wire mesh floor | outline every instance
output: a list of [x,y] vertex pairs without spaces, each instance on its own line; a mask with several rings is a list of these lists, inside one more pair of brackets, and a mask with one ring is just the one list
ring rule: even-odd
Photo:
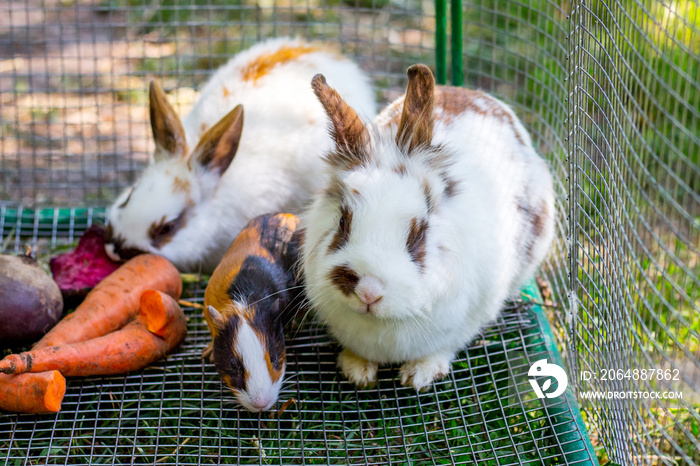
[[[201,352],[211,339],[205,322],[197,309],[187,308],[189,331],[187,340],[174,354],[142,371],[122,376],[70,379],[60,414],[39,416],[0,413],[0,462],[8,465],[41,464],[495,464],[590,464],[591,460],[583,442],[583,435],[567,397],[543,401],[536,398],[526,376],[531,364],[542,358],[552,358],[533,303],[514,303],[457,358],[448,377],[421,395],[398,384],[396,368],[382,368],[375,387],[359,390],[345,381],[334,365],[338,349],[322,329],[309,322],[288,328],[288,380],[275,408],[260,415],[236,408],[233,396],[223,387],[212,364],[201,359]],[[2,206],[0,228],[5,249],[20,250],[23,243],[33,244],[38,256],[73,243],[85,227],[102,216],[100,210],[72,210],[19,211]],[[202,303],[205,282],[186,282],[183,299]]]

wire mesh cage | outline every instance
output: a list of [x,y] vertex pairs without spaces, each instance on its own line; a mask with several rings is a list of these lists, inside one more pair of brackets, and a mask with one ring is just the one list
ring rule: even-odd
[[[189,340],[176,354],[146,370],[125,376],[70,380],[62,412],[54,416],[0,415],[0,458],[8,464],[193,464],[587,464],[611,460],[620,464],[700,464],[700,354],[698,330],[700,319],[700,92],[700,15],[696,1],[537,1],[353,0],[24,0],[0,0],[0,234],[4,251],[18,251],[30,243],[39,259],[71,246],[92,222],[104,222],[104,207],[136,179],[152,152],[147,103],[147,80],[158,78],[180,114],[184,113],[212,72],[234,54],[269,36],[298,36],[335,45],[371,75],[381,104],[403,93],[406,67],[419,61],[434,66],[439,79],[491,92],[514,107],[553,170],[557,195],[557,237],[541,273],[540,287],[530,286],[525,302],[514,303],[459,356],[449,377],[421,396],[398,386],[392,369],[382,370],[377,387],[356,391],[335,371],[335,348],[323,331],[311,325],[299,327],[289,339],[290,380],[277,408],[292,397],[281,414],[254,416],[235,408],[212,367],[199,359],[209,333],[201,317],[190,307]],[[557,345],[562,349],[574,395],[547,402],[534,398],[526,370],[537,359],[557,357]],[[605,393],[681,393],[683,398],[584,398]],[[185,298],[201,303],[205,279],[189,284]],[[651,370],[672,373],[671,380],[649,376]],[[579,403],[596,452],[592,451],[579,411]],[[585,381],[584,371],[598,376]]]
[[[621,400],[608,399],[583,404],[609,453],[620,462],[656,462],[660,464],[697,464],[700,460],[698,433],[698,371],[700,367],[697,329],[700,306],[700,266],[699,259],[700,231],[700,100],[699,90],[700,62],[700,15],[695,2],[629,2],[612,6],[595,2],[575,6],[571,18],[571,64],[569,143],[571,166],[572,289],[570,359],[573,367],[587,371],[620,370],[610,381],[579,382],[579,389],[653,392],[670,398]],[[636,371],[656,369],[657,377],[635,376]],[[660,369],[671,376],[658,377]]]

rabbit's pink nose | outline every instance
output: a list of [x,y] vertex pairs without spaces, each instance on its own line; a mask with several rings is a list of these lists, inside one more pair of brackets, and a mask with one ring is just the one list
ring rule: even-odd
[[371,276],[365,276],[360,279],[355,289],[355,293],[362,302],[368,306],[375,304],[383,298],[384,287],[380,280]]

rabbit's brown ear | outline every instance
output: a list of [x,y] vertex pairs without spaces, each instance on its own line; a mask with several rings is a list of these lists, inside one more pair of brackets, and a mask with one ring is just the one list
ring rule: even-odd
[[407,69],[408,82],[403,109],[396,137],[396,143],[401,147],[406,147],[409,153],[419,146],[429,146],[432,141],[435,80],[431,71],[426,65],[416,64]]
[[154,155],[156,161],[164,160],[171,157],[184,157],[187,153],[187,146],[185,134],[182,124],[174,109],[169,103],[166,95],[157,83],[151,80],[149,91],[150,113],[151,126],[156,145],[156,149]]
[[217,173],[221,175],[227,170],[233,159],[237,151],[242,133],[243,128],[244,116],[243,105],[238,105],[211,128],[203,135],[193,152],[190,161],[198,164],[206,169]]
[[337,91],[330,87],[322,74],[316,74],[312,80],[311,84],[314,92],[332,123],[331,133],[338,150],[333,154],[329,155],[328,160],[335,165],[345,169],[363,163],[368,154],[365,148],[368,139],[366,128],[358,115],[342,98]]

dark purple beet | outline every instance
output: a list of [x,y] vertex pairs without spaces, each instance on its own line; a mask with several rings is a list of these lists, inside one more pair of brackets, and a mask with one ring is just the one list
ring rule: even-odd
[[35,342],[43,336],[60,318],[63,310],[63,303],[61,293],[57,285],[44,271],[33,258],[26,256],[18,256],[0,255],[0,348],[14,347]]
[[87,293],[103,279],[119,267],[120,263],[111,260],[105,252],[104,231],[103,226],[91,226],[80,238],[77,248],[71,252],[60,255],[51,259],[50,266],[53,276],[60,289],[67,304],[74,304],[81,300]]

